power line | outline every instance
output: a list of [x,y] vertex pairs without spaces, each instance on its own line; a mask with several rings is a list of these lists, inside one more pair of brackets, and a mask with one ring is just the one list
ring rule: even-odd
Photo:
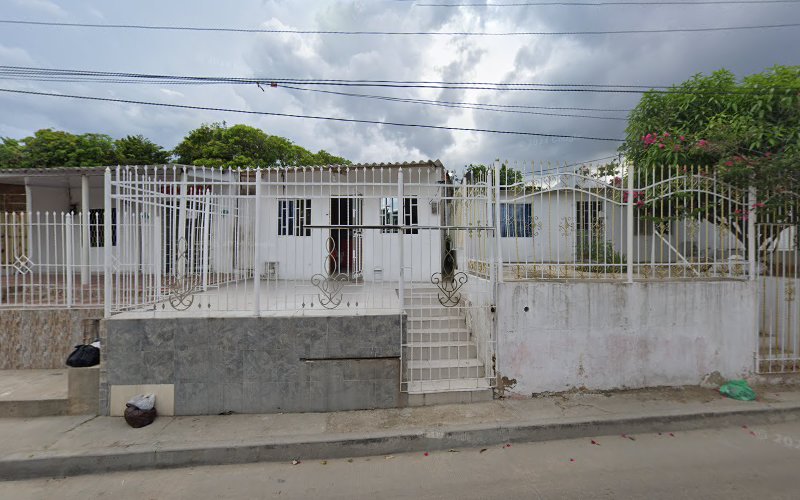
[[549,32],[531,31],[512,32],[428,31],[329,30],[291,29],[248,28],[159,25],[123,24],[77,23],[20,20],[11,19],[0,19],[0,24],[22,25],[46,27],[62,27],[164,31],[220,32],[237,33],[324,35],[367,36],[373,35],[386,36],[468,36],[491,37],[530,36],[564,36],[569,35],[578,36],[642,34],[709,32],[793,28],[800,27],[800,23],[791,23],[764,25],[731,26],[695,28],[639,29],[614,30],[572,31],[553,31]]
[[623,139],[584,136],[553,134],[533,132],[486,129],[476,128],[443,126],[424,124],[413,124],[407,123],[333,117],[272,112],[236,109],[162,103],[125,99],[105,98],[101,97],[19,90],[0,88],[0,92],[65,98],[94,101],[112,102],[160,107],[236,113],[308,119],[341,122],[371,124],[393,126],[457,131],[478,132],[508,135],[532,136],[541,137],[614,142],[623,142]]
[[523,83],[459,82],[437,81],[316,79],[300,79],[265,77],[225,77],[185,76],[59,69],[9,66],[0,66],[0,78],[75,82],[73,81],[124,83],[131,83],[135,80],[142,80],[149,83],[164,84],[235,84],[274,86],[284,85],[358,87],[449,89],[505,91],[570,92],[617,93],[673,93],[699,95],[761,95],[779,91],[796,92],[797,88],[787,87],[765,87],[757,90],[743,89],[723,91],[688,90],[660,85],[656,86],[619,84],[565,83]]
[[539,115],[561,117],[567,117],[627,121],[627,118],[617,117],[574,114],[530,111],[510,109],[500,109],[478,103],[463,103],[448,101],[441,101],[421,99],[403,98],[365,94],[349,93],[297,87],[283,85],[282,88],[302,91],[322,93],[352,97],[376,99],[394,102],[417,104],[451,108],[476,110],[507,113]]
[[587,2],[583,1],[575,2],[554,1],[526,2],[482,3],[414,3],[413,6],[418,7],[502,7],[552,6],[583,7],[624,6],[689,6],[720,5],[787,4],[798,3],[800,0],[699,0],[697,1],[659,1],[655,2],[637,1],[607,1]]

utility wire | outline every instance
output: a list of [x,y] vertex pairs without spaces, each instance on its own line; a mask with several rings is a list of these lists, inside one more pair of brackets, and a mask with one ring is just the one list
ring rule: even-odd
[[664,6],[686,6],[723,5],[748,5],[771,4],[790,4],[800,2],[800,0],[700,0],[696,1],[659,1],[655,2],[635,1],[606,1],[588,2],[584,1],[572,2],[557,1],[485,3],[413,3],[414,7],[525,7],[550,6],[583,7],[626,6],[649,6],[653,7]]
[[560,92],[629,93],[641,94],[648,93],[706,95],[759,95],[772,93],[776,91],[796,92],[797,88],[787,87],[766,87],[756,90],[747,90],[743,89],[724,91],[687,90],[665,86],[614,84],[558,83],[503,83],[391,80],[303,79],[276,78],[270,77],[221,77],[187,76],[110,72],[5,66],[0,66],[0,79],[7,77],[11,79],[39,78],[53,81],[83,79],[88,82],[100,82],[109,81],[126,83],[130,80],[138,79],[159,84],[197,83],[212,84],[242,84],[274,87],[279,85],[403,88],[451,89],[472,90]]
[[538,31],[502,32],[444,31],[390,31],[368,30],[330,30],[247,28],[159,25],[126,24],[76,23],[22,20],[14,19],[0,19],[0,24],[36,26],[45,27],[61,27],[166,31],[217,32],[236,33],[289,34],[311,35],[382,36],[468,36],[491,37],[530,36],[554,36],[579,35],[583,36],[670,33],[710,32],[792,28],[800,27],[800,23],[786,23],[780,24],[687,28],[647,29],[573,31],[554,31],[548,32]]
[[624,139],[585,136],[554,134],[532,132],[488,129],[431,125],[359,119],[271,112],[201,106],[172,104],[124,99],[106,98],[89,96],[9,89],[0,88],[0,92],[19,94],[66,98],[82,100],[110,102],[172,108],[223,112],[296,118],[353,123],[360,123],[404,127],[458,131],[491,133],[495,134],[529,136],[583,140],[615,142],[623,142]]
[[476,110],[507,113],[539,115],[559,117],[567,117],[595,119],[627,121],[628,118],[577,114],[543,112],[508,109],[501,109],[490,107],[477,103],[463,103],[448,101],[441,101],[384,96],[339,92],[305,88],[284,85],[281,87],[294,90],[313,92],[353,97],[374,99],[405,103],[417,104],[451,108]]

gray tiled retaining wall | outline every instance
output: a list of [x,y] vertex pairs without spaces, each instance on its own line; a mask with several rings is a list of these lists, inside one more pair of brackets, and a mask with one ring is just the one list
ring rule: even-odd
[[[112,385],[175,384],[175,413],[179,415],[217,414],[222,412],[255,413],[343,410],[399,406],[401,334],[400,315],[346,317],[147,319],[112,319],[106,321],[105,374],[101,395]],[[107,415],[109,405],[106,401],[103,410]]]

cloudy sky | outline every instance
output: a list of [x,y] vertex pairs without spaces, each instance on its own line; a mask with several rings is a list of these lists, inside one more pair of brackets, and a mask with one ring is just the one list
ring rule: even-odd
[[[0,25],[0,64],[5,65],[183,75],[295,78],[666,85],[680,82],[694,74],[726,68],[743,77],[775,64],[800,64],[800,28],[723,32],[582,36],[467,37],[463,36],[354,36],[169,32]],[[451,31],[571,31],[736,26],[800,22],[800,4],[680,6],[670,5],[427,8],[410,1],[260,0],[214,1],[2,0],[2,18],[40,21],[335,30]],[[0,93],[0,135],[21,138],[40,128],[52,127],[77,133],[102,131],[115,137],[140,133],[170,149],[189,131],[204,122],[247,123],[314,150],[323,149],[355,161],[374,162],[438,158],[452,169],[497,158],[521,161],[578,162],[616,154],[616,143],[390,127],[137,106]],[[164,86],[2,81],[0,87],[182,104],[411,123],[599,137],[623,137],[626,121],[470,110],[381,101],[278,88],[214,86]],[[613,94],[414,89],[343,89],[352,92],[428,99],[514,105],[630,109],[639,100],[636,94]],[[567,113],[624,118],[627,113],[563,111]],[[421,0],[417,3],[476,3],[472,0]]]

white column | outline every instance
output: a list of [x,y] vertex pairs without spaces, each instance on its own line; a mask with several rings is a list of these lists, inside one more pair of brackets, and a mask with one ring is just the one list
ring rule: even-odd
[[751,281],[756,279],[757,271],[757,234],[755,206],[757,202],[757,193],[755,188],[751,187],[748,192],[748,205],[746,213],[748,216],[747,220],[748,224],[748,246],[749,268],[749,278]]
[[68,308],[73,305],[74,283],[74,247],[74,236],[73,213],[68,213],[63,215],[65,232],[64,236],[65,254],[65,260],[64,265],[66,294],[65,301]]
[[627,235],[626,239],[627,283],[633,283],[634,272],[633,255],[634,221],[633,199],[634,187],[634,170],[631,164],[627,166],[627,199],[626,210],[627,214],[626,227]]
[[[404,229],[398,230],[399,247],[398,251],[399,259],[399,275],[398,294],[401,313],[404,309],[405,287],[405,272]],[[398,223],[401,227],[405,225],[404,208],[404,175],[401,167],[398,171],[397,187],[398,199],[397,210],[398,208]]]
[[82,285],[88,285],[90,276],[89,263],[90,233],[89,220],[89,186],[88,175],[81,175],[81,223],[80,227],[81,231],[81,256],[80,261],[81,269],[80,276]]
[[254,293],[253,312],[255,316],[260,316],[260,284],[262,263],[261,262],[261,207],[262,185],[261,187],[262,174],[261,169],[257,167],[256,172],[255,201],[254,230],[254,259],[253,257]]
[[112,288],[113,281],[112,276],[112,207],[111,192],[112,188],[110,168],[106,168],[104,176],[104,315],[107,319],[111,316],[112,298],[113,297]]
[[495,164],[494,175],[494,208],[493,213],[494,217],[495,237],[495,247],[497,267],[496,280],[498,282],[503,282],[504,278],[502,250],[501,231],[500,188],[500,182],[501,178],[500,173],[501,164],[498,160]]

